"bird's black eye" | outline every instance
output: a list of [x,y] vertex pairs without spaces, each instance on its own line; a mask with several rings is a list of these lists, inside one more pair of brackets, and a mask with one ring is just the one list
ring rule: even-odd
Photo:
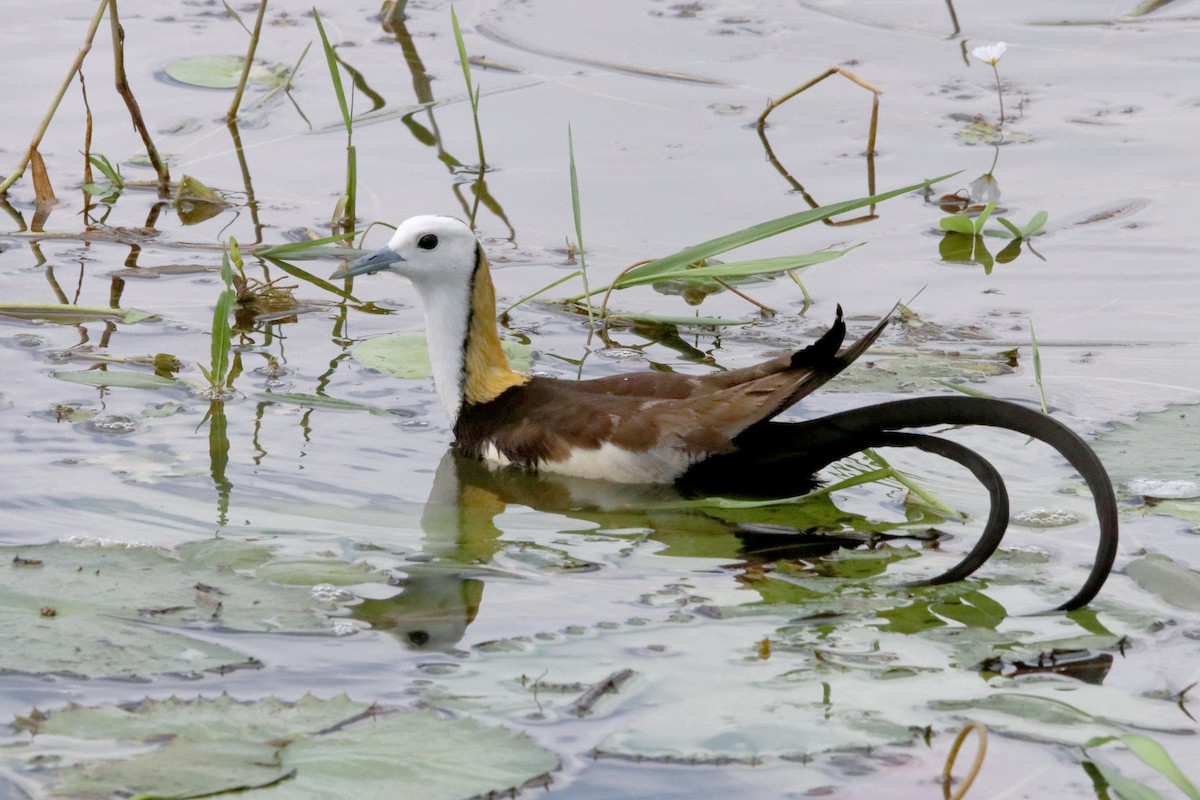
[[432,250],[438,245],[439,241],[437,236],[433,234],[425,234],[420,237],[417,243],[420,248],[428,250]]

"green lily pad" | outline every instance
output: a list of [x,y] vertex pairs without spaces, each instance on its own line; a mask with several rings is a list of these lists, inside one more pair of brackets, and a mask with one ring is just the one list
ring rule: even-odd
[[418,797],[435,800],[510,793],[556,768],[559,758],[519,735],[500,728],[482,729],[469,720],[446,720],[431,712],[390,709],[352,701],[344,695],[325,700],[307,696],[292,704],[272,697],[244,704],[225,695],[214,699],[143,701],[133,706],[74,707],[44,715],[37,711],[16,721],[15,727],[37,735],[29,741],[7,748],[3,757],[10,769],[56,796],[85,797],[145,796],[160,797],[200,797],[238,793],[239,797],[281,800],[353,796],[360,799]]
[[[351,352],[352,357],[361,365],[399,378],[424,379],[432,376],[432,369],[429,361],[425,335],[413,332],[392,334],[365,340],[355,345]],[[531,350],[528,346],[505,340],[501,343],[514,369],[528,370],[531,360]]]
[[59,324],[74,325],[94,321],[110,321],[130,324],[146,320],[159,318],[155,314],[135,309],[83,306],[62,304],[12,303],[0,303],[0,315],[30,320],[42,320]]
[[[240,56],[183,57],[165,66],[164,72],[173,80],[193,87],[216,89],[235,89],[240,81],[245,59]],[[255,60],[251,66],[247,82],[265,85],[273,85],[278,82],[281,70],[287,70],[279,65],[270,65],[260,60]]]
[[157,389],[173,387],[179,385],[179,381],[152,373],[120,370],[81,370],[79,371],[57,372],[50,373],[51,377],[61,380],[92,386],[145,389]]
[[[98,676],[138,676],[156,673],[213,670],[248,662],[244,655],[149,623],[211,628],[214,623],[228,629],[328,634],[333,629],[329,616],[341,613],[341,604],[312,597],[310,587],[324,580],[318,567],[275,564],[270,549],[218,538],[188,544],[171,551],[112,542],[84,541],[0,548],[0,629],[22,646],[0,648],[0,669],[35,674],[67,672]],[[355,566],[357,584],[387,580],[383,573]],[[346,563],[332,558],[324,563],[336,582],[345,583]],[[279,579],[303,573],[306,581]]]
[[1097,435],[1093,445],[1114,480],[1119,483],[1127,483],[1135,478],[1200,482],[1200,455],[1193,447],[1182,447],[1179,443],[1200,441],[1200,406],[1196,405],[1171,406],[1160,412],[1141,414],[1133,424],[1117,423],[1112,430]]
[[1126,574],[1143,589],[1157,595],[1167,602],[1181,608],[1200,611],[1200,573],[1161,554],[1152,554],[1133,560],[1125,569]]

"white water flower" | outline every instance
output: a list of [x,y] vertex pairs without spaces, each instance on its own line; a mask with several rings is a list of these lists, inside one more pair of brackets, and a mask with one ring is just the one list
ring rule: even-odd
[[991,45],[987,45],[976,47],[971,51],[973,56],[993,66],[994,67],[1007,50],[1007,46],[1005,42],[1001,41]]
[[977,178],[970,183],[969,190],[971,198],[979,202],[987,203],[990,202],[994,203],[999,201],[1001,192],[998,183],[992,174],[989,172]]

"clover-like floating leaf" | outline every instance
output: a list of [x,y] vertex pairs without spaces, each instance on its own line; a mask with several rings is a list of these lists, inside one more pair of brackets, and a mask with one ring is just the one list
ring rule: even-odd
[[[414,332],[393,334],[367,339],[356,344],[351,352],[353,358],[363,366],[400,378],[429,378],[432,373],[424,334]],[[502,345],[514,368],[521,370],[528,369],[531,358],[530,347],[503,340]]]
[[133,706],[72,707],[47,714],[37,712],[17,720],[16,727],[38,734],[31,740],[5,749],[4,762],[26,779],[60,796],[112,797],[139,794],[157,797],[196,797],[241,792],[250,800],[261,795],[276,800],[325,797],[453,799],[509,793],[557,768],[559,758],[519,735],[500,728],[483,729],[469,720],[446,720],[431,712],[389,709],[352,701],[343,695],[326,700],[306,696],[293,704],[272,698],[242,704],[226,696],[210,699],[156,701],[147,699]]
[[1028,238],[1043,232],[1045,224],[1048,218],[1048,213],[1044,210],[1036,213],[1027,225],[1019,227],[1009,220],[1003,217],[997,217],[997,221],[1007,230],[990,229],[982,232],[986,235],[1005,238],[1013,238],[1017,239]]
[[[167,76],[176,81],[190,86],[213,89],[235,89],[240,81],[245,59],[240,56],[207,56],[182,58],[172,62],[165,67],[164,71]],[[272,86],[280,80],[281,69],[284,73],[287,69],[279,65],[271,65],[257,59],[251,66],[248,82]]]
[[975,227],[973,222],[969,217],[959,214],[949,216],[939,219],[939,228],[944,231],[962,234],[966,236],[975,236]]

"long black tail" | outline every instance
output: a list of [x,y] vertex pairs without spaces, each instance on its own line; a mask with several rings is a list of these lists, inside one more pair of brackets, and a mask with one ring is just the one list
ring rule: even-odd
[[699,463],[685,478],[685,484],[702,490],[723,485],[728,492],[730,475],[741,476],[747,493],[786,496],[783,481],[791,480],[794,494],[795,475],[815,472],[830,463],[867,447],[912,446],[949,458],[971,470],[991,494],[991,511],[982,536],[964,560],[948,571],[922,583],[938,583],[961,579],[976,570],[994,551],[1007,527],[1008,500],[1002,479],[992,465],[972,451],[953,442],[928,435],[899,433],[902,429],[949,425],[982,425],[1014,431],[1037,439],[1056,449],[1083,477],[1093,496],[1100,529],[1100,539],[1091,572],[1080,590],[1056,610],[1073,610],[1087,604],[1101,589],[1115,561],[1118,541],[1118,520],[1115,494],[1105,468],[1088,443],[1056,419],[1016,404],[992,399],[958,396],[933,396],[886,402],[802,422],[772,422],[749,429],[735,441],[740,451]]
[[942,425],[983,425],[1019,432],[1044,442],[1057,450],[1082,476],[1093,496],[1100,529],[1100,539],[1091,571],[1085,583],[1073,597],[1059,606],[1057,610],[1072,610],[1087,604],[1099,592],[1112,568],[1118,546],[1118,513],[1113,486],[1101,461],[1088,444],[1072,430],[1049,416],[1013,403],[985,398],[950,396],[934,396],[893,401],[839,413],[811,421],[796,423],[794,432],[817,448],[846,437],[859,437],[876,431]]

